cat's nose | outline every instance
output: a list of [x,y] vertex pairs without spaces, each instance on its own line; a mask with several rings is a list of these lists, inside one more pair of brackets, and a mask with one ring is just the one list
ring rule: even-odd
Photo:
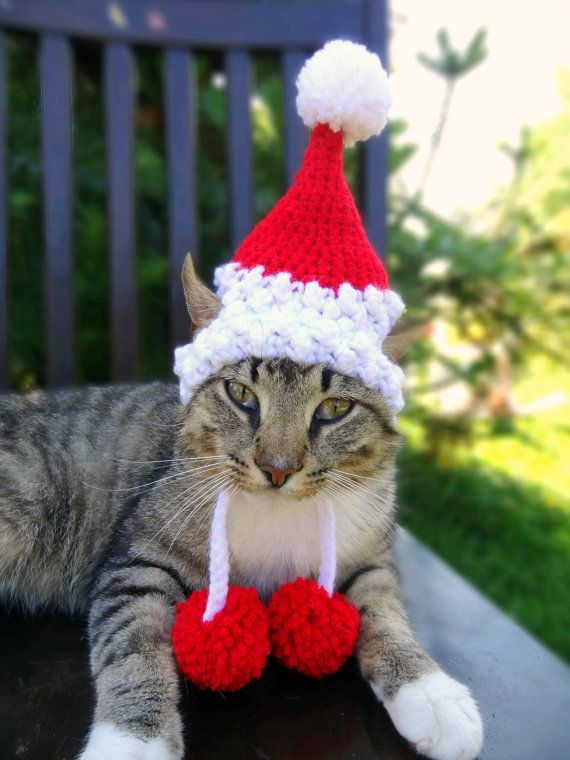
[[280,487],[284,485],[289,476],[293,474],[297,471],[297,468],[287,467],[279,467],[269,464],[259,463],[258,465],[272,485],[276,487]]

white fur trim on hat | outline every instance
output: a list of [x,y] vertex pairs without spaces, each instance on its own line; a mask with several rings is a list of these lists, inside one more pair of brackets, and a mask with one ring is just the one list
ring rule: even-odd
[[369,51],[362,45],[343,40],[335,40],[328,43],[306,62],[297,79],[298,94],[296,102],[298,112],[305,124],[312,129],[318,124],[328,124],[333,131],[343,130],[345,146],[350,146],[359,141],[380,133],[386,124],[388,112],[392,102],[387,75],[377,55]]
[[287,357],[295,361],[312,364],[324,363],[334,370],[353,377],[383,394],[396,415],[402,408],[403,371],[383,354],[381,344],[404,309],[401,298],[392,291],[379,289],[370,285],[362,292],[347,283],[342,284],[337,293],[314,282],[304,283],[292,281],[288,273],[265,276],[261,265],[251,269],[242,268],[234,262],[220,267],[216,272],[215,281],[222,307],[216,319],[198,332],[192,343],[176,348],[174,370],[180,379],[181,403],[187,404],[197,387],[224,366],[251,356],[267,359]]

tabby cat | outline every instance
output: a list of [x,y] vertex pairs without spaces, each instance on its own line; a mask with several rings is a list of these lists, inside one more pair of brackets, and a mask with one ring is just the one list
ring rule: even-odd
[[[217,496],[223,488],[235,494],[228,525],[233,584],[255,585],[265,599],[279,584],[299,576],[315,577],[320,559],[315,497],[325,495],[334,502],[337,520],[338,584],[358,608],[363,620],[356,654],[362,674],[389,713],[398,731],[423,754],[441,760],[468,760],[476,755],[482,743],[482,724],[469,690],[446,675],[414,639],[402,604],[391,550],[395,528],[395,457],[400,441],[389,406],[377,392],[324,366],[252,357],[225,367],[200,387],[187,407],[181,407],[175,385],[130,385],[8,396],[0,399],[0,597],[37,611],[47,608],[87,612],[96,703],[93,726],[80,760],[177,760],[183,756],[182,724],[177,708],[181,687],[170,640],[175,604],[207,584],[209,522]],[[199,330],[220,308],[216,298],[189,269],[185,270],[185,293],[194,328]],[[386,339],[384,352],[395,354],[395,341]]]

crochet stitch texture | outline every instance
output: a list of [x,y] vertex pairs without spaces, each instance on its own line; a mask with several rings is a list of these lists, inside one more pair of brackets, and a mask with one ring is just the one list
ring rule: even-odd
[[198,332],[193,342],[176,349],[174,370],[179,377],[181,403],[188,404],[198,386],[224,366],[252,355],[264,359],[285,358],[308,364],[320,363],[357,379],[383,394],[395,415],[403,408],[403,373],[383,352],[382,344],[404,309],[401,298],[391,290],[386,270],[369,241],[343,172],[343,146],[379,133],[386,122],[390,99],[386,75],[378,58],[363,47],[340,39],[327,44],[306,63],[298,78],[298,108],[305,123],[314,128],[303,162],[291,188],[244,240],[231,262],[217,270],[214,283],[222,307],[217,317]]
[[342,283],[349,283],[359,291],[371,284],[382,290],[389,287],[386,271],[367,238],[358,212],[343,173],[343,141],[341,132],[334,133],[326,124],[316,127],[305,155],[302,167],[296,176],[293,186],[242,243],[233,260],[248,270],[262,263],[265,275],[289,272],[292,281],[305,283],[316,281],[323,288],[330,288],[337,292]]

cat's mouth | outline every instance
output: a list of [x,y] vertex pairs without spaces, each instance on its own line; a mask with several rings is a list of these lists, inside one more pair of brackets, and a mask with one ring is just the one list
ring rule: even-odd
[[251,477],[237,476],[234,484],[241,490],[250,494],[263,495],[272,500],[282,498],[298,501],[305,500],[315,496],[327,487],[327,479],[322,475],[313,475],[309,473],[297,472],[280,485],[270,482]]
[[269,461],[260,458],[251,460],[240,457],[238,453],[232,452],[227,455],[228,459],[226,465],[231,475],[231,484],[239,490],[252,494],[262,494],[271,499],[283,497],[297,501],[309,499],[327,490],[330,484],[331,472],[331,467],[319,467],[318,463],[305,461],[298,466],[294,463],[276,459]]

